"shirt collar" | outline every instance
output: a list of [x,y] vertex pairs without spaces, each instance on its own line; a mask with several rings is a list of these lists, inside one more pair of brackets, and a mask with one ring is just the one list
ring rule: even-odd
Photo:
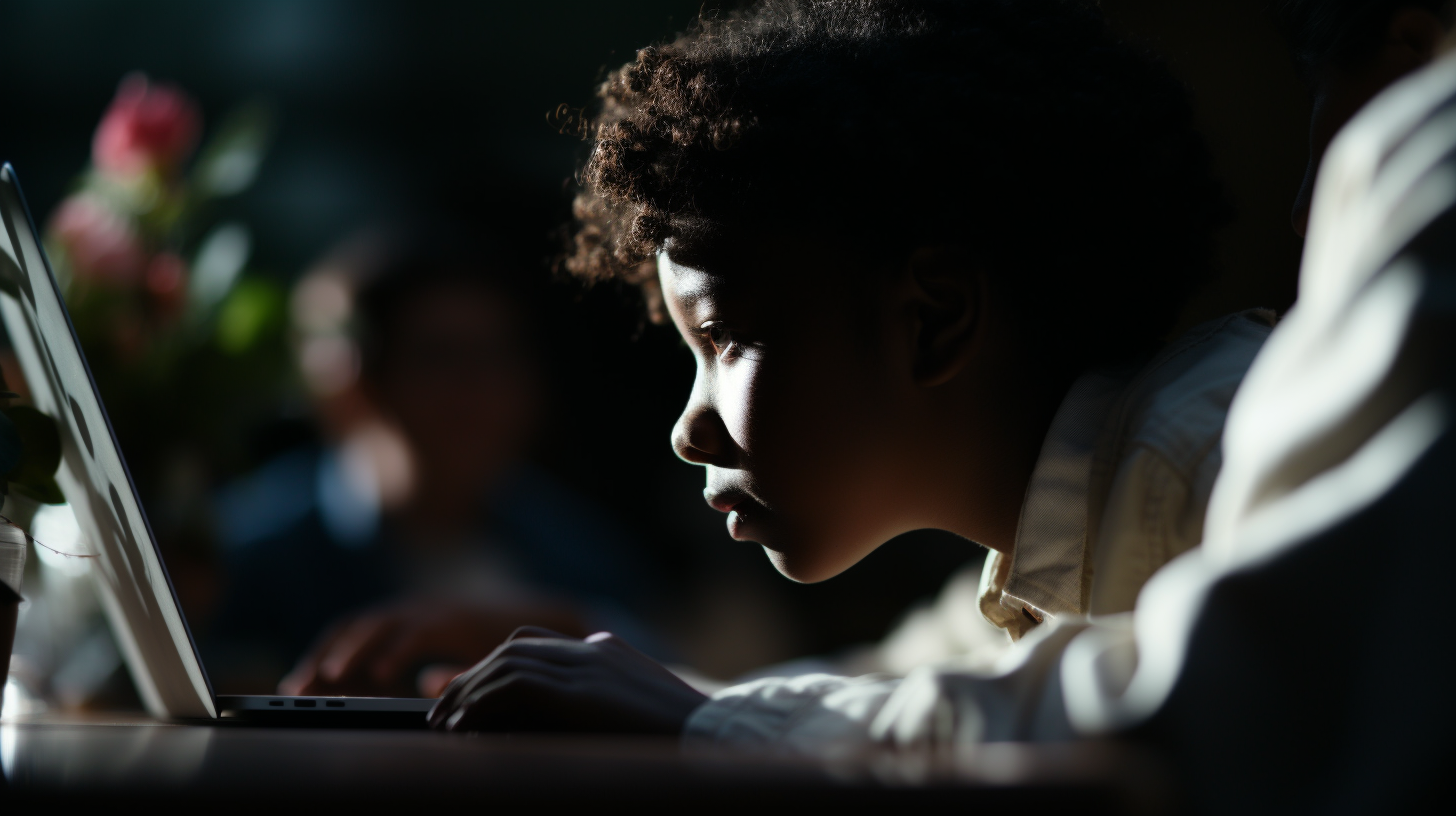
[[1079,614],[1087,609],[1086,584],[1089,495],[1097,444],[1109,415],[1126,385],[1126,378],[1103,372],[1088,372],[1075,381],[1053,419],[1026,491],[1012,554],[996,553],[983,574],[980,607],[985,616],[1017,638],[1049,614]]

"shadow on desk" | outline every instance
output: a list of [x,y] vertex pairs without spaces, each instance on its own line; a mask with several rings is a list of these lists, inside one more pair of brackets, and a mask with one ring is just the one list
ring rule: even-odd
[[648,805],[709,813],[753,807],[809,805],[847,810],[932,807],[1015,808],[1019,813],[1058,812],[1133,814],[1172,812],[1166,776],[1151,758],[1124,745],[1103,743],[1030,746],[1013,744],[984,745],[954,762],[885,755],[821,763],[738,753],[680,750],[676,740],[510,735],[470,736],[429,732],[297,729],[167,724],[135,718],[96,718],[34,718],[0,723],[0,758],[6,783],[4,812],[55,812],[56,807],[174,804],[272,813],[291,810],[375,812],[427,806],[470,806],[475,810],[498,807]]

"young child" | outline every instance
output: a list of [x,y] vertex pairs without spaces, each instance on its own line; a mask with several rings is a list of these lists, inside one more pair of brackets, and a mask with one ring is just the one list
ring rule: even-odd
[[[725,16],[705,16],[691,33],[669,45],[644,49],[600,88],[603,105],[577,208],[580,226],[569,268],[587,280],[622,279],[641,284],[651,309],[668,314],[699,363],[696,382],[671,440],[681,458],[706,468],[706,502],[727,514],[731,536],[760,544],[783,575],[808,583],[832,578],[896,535],[923,527],[950,530],[995,551],[982,578],[981,612],[1021,645],[1065,642],[1086,616],[1130,610],[1144,581],[1171,557],[1198,545],[1227,403],[1270,328],[1263,315],[1230,315],[1168,341],[1184,301],[1207,275],[1211,236],[1223,209],[1183,93],[1162,67],[1113,36],[1095,11],[1058,1],[774,0]],[[945,690],[977,675],[944,667],[921,669],[907,679],[811,676],[762,680],[706,697],[605,632],[581,640],[525,629],[452,684],[431,716],[437,727],[483,730],[608,730],[688,734],[693,738],[815,752],[895,738],[955,695]],[[985,716],[948,719],[958,739],[1007,739],[1029,727],[991,683],[973,694]]]

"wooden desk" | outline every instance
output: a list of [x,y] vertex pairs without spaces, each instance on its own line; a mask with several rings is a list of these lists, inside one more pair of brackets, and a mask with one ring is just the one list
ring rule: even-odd
[[270,813],[289,806],[316,811],[325,801],[369,812],[424,804],[493,806],[647,804],[707,812],[795,802],[834,807],[1012,807],[1031,813],[1072,806],[1079,813],[1150,813],[1168,809],[1164,778],[1146,756],[1112,743],[1045,746],[989,745],[953,762],[882,756],[818,763],[718,752],[683,752],[674,740],[535,736],[472,736],[410,731],[332,730],[165,724],[132,717],[38,718],[0,723],[0,758],[11,804],[43,813],[54,805],[179,803],[195,799],[196,806],[239,805]]

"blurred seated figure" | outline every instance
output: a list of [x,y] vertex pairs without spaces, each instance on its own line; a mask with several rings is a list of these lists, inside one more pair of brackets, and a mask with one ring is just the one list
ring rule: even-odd
[[279,689],[284,693],[432,696],[459,670],[484,656],[527,621],[579,636],[600,628],[641,632],[625,610],[644,594],[647,574],[620,533],[575,494],[525,460],[547,402],[539,330],[522,274],[492,265],[485,250],[471,256],[365,240],[348,245],[307,274],[295,289],[292,306],[300,368],[327,443],[286,453],[220,493],[214,509],[226,562],[228,593],[204,643],[211,673],[221,687],[271,685],[292,664]]

